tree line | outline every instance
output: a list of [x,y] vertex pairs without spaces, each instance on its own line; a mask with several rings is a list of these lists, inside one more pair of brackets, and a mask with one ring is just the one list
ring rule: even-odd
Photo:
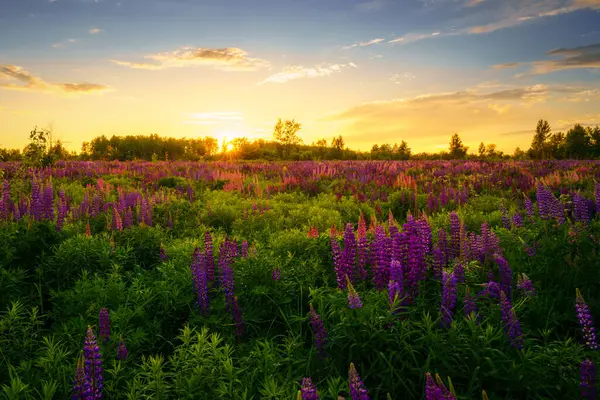
[[208,161],[213,160],[264,160],[268,161],[287,160],[380,160],[437,159],[441,160],[462,159],[498,160],[509,159],[574,159],[600,158],[600,127],[584,127],[577,123],[565,133],[561,132],[553,133],[547,120],[538,120],[530,148],[526,152],[517,147],[512,155],[499,151],[494,143],[478,145],[477,153],[470,153],[457,133],[452,136],[447,150],[436,153],[413,153],[407,142],[374,144],[368,152],[349,149],[340,134],[329,141],[324,138],[305,145],[298,134],[302,125],[294,120],[279,119],[273,128],[273,140],[260,139],[236,138],[220,145],[217,139],[211,137],[195,138],[179,138],[163,137],[156,134],[147,135],[99,136],[83,144],[79,153],[67,151],[60,140],[53,140],[53,130],[35,127],[30,133],[29,142],[23,150],[0,148],[0,161],[22,161],[26,164],[41,167],[52,164],[55,160],[118,160],[122,161],[139,160],[157,161],[162,160]]

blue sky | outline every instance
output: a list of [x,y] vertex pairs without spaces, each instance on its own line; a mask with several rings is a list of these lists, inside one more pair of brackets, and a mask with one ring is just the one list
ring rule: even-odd
[[506,151],[528,147],[537,118],[547,118],[555,130],[566,129],[576,120],[589,126],[600,122],[600,0],[277,0],[242,1],[238,0],[0,0],[0,120],[0,146],[22,147],[32,126],[52,123],[57,135],[75,149],[98,134],[157,133],[179,137],[208,136],[231,139],[238,136],[268,137],[277,118],[296,118],[304,125],[300,133],[305,142],[342,134],[351,148],[368,148],[374,143],[407,141],[415,151],[434,151],[446,146],[451,133],[458,132],[473,149],[483,139]]

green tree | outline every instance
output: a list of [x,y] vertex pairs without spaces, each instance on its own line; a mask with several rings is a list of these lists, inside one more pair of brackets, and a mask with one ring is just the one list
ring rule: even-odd
[[591,149],[591,139],[588,133],[584,127],[579,124],[577,124],[567,132],[565,139],[565,149],[567,154],[569,158],[574,158],[579,159],[588,157],[589,153]]
[[52,164],[56,161],[53,154],[49,151],[51,147],[52,139],[52,130],[47,128],[46,129],[42,129],[35,126],[31,132],[29,137],[30,143],[25,148],[23,152],[23,161],[25,166],[35,167],[40,168],[48,166]]
[[469,148],[465,146],[457,133],[455,133],[451,138],[449,149],[449,156],[453,159],[464,159]]
[[293,149],[302,142],[302,141],[297,134],[301,128],[301,124],[292,119],[293,120],[286,120],[285,122],[280,118],[276,124],[274,128],[273,135],[276,141],[280,144],[282,151],[282,156],[284,159],[288,157]]
[[547,147],[548,141],[551,136],[551,128],[547,120],[540,119],[537,124],[536,129],[534,136],[532,140],[530,151],[532,158],[543,159],[548,157],[548,151]]

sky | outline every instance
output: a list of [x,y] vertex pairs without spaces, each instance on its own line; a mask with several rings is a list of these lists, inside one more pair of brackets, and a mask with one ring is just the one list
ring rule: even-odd
[[496,144],[499,150],[512,153],[516,147],[528,148],[538,119],[548,119],[554,131],[566,130],[577,122],[589,127],[600,123],[600,0],[0,0],[0,147],[23,148],[33,127],[50,127],[70,150],[79,150],[82,143],[100,135],[151,134],[188,138],[212,136],[222,141],[240,137],[271,139],[276,119],[294,119],[303,125],[299,133],[305,144],[342,135],[348,148],[367,150],[374,144],[407,142],[414,152],[447,150],[450,137],[456,132],[474,152],[480,142]]

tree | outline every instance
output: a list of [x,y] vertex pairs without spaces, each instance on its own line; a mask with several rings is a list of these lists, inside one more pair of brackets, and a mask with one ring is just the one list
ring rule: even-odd
[[479,157],[481,158],[485,158],[486,154],[486,148],[484,143],[482,142],[481,142],[478,149]]
[[298,137],[297,133],[301,128],[301,124],[292,119],[293,120],[286,120],[284,123],[280,117],[274,128],[273,134],[275,139],[282,147],[282,155],[284,159],[291,153],[292,149],[303,141]]
[[547,120],[540,119],[537,124],[536,129],[531,145],[531,153],[533,158],[542,159],[546,158],[548,155],[547,146],[547,142],[551,135],[551,128]]
[[51,146],[52,136],[52,129],[42,129],[35,126],[31,132],[29,137],[30,143],[25,148],[23,152],[23,157],[24,165],[41,168],[51,165],[56,161],[49,151]]
[[587,157],[590,149],[591,139],[587,132],[585,128],[579,124],[577,124],[567,132],[565,139],[565,149],[567,154],[570,158],[574,158],[578,159]]
[[591,155],[594,157],[600,157],[600,127],[596,126],[595,128],[587,127],[586,129],[591,140]]
[[336,150],[339,151],[340,151],[344,150],[345,146],[345,143],[343,138],[340,134],[339,136],[333,138],[332,140],[331,147]]
[[492,158],[496,157],[501,156],[501,153],[497,152],[496,148],[497,148],[496,144],[488,144],[486,148],[485,153],[488,156],[486,157]]
[[566,158],[565,137],[566,139],[564,132],[559,132],[552,135],[548,141],[546,146],[547,152],[549,157],[552,157],[556,159],[562,159]]
[[449,156],[454,159],[463,159],[466,155],[469,147],[464,146],[462,141],[456,132],[452,137],[450,142],[449,151]]
[[411,155],[411,150],[408,146],[407,142],[403,140],[402,139],[400,146],[398,147],[397,154],[399,159],[402,160],[406,160],[410,159]]
[[520,147],[516,147],[513,154],[513,158],[518,159],[516,160],[521,160],[525,158],[526,154],[523,150],[520,149]]

